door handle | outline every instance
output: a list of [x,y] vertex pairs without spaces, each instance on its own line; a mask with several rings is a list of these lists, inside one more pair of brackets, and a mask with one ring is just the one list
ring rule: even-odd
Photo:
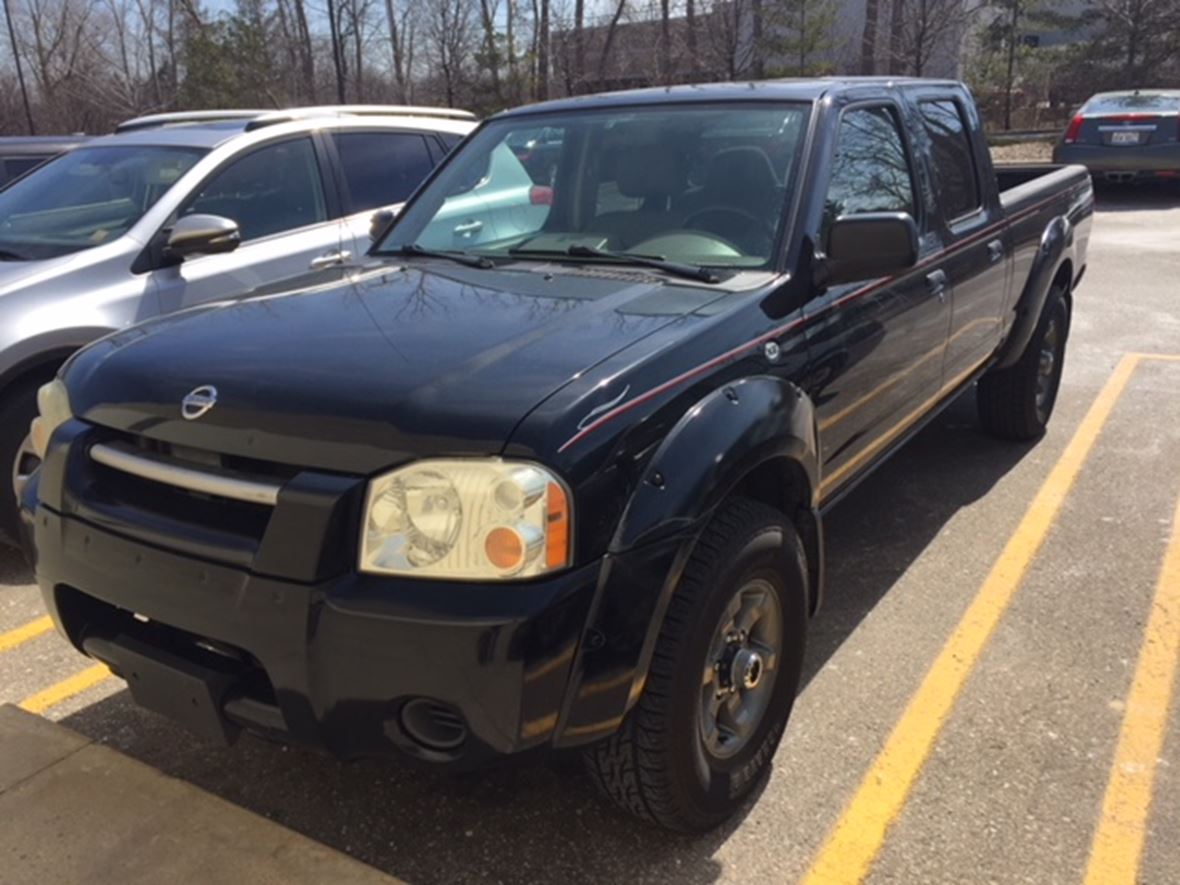
[[1002,241],[997,239],[987,243],[988,256],[991,263],[999,261],[1003,256],[1004,250]]
[[947,273],[940,269],[931,272],[926,275],[926,280],[929,291],[938,297],[940,301],[944,301],[947,281]]
[[346,250],[339,251],[325,254],[312,259],[309,265],[310,269],[317,270],[336,265],[342,264],[351,257],[351,253]]
[[454,227],[453,232],[458,235],[474,234],[480,231],[483,226],[483,221],[475,220],[460,224]]

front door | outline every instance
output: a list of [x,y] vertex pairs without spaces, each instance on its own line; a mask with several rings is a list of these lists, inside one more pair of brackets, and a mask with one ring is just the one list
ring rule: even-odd
[[863,212],[908,212],[917,222],[921,236],[918,264],[913,270],[892,279],[859,281],[832,287],[806,307],[812,399],[816,404],[822,459],[821,497],[828,497],[900,436],[938,393],[948,325],[950,286],[938,257],[942,246],[937,234],[928,231],[927,213],[920,203],[911,155],[899,124],[899,111],[893,103],[855,105],[843,111],[819,231],[819,242],[824,243],[828,226],[838,217]]
[[255,291],[272,289],[281,281],[290,281],[292,286],[345,259],[352,243],[341,243],[345,235],[342,222],[329,211],[319,160],[311,137],[304,136],[266,144],[233,159],[207,179],[185,203],[178,215],[209,214],[230,218],[239,225],[242,243],[234,252],[188,258],[180,264],[152,271],[162,308],[165,313],[211,300],[248,295]]

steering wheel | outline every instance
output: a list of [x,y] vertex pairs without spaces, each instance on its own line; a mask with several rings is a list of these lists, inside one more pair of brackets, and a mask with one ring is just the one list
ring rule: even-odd
[[[774,234],[774,228],[764,220],[747,211],[729,206],[716,205],[704,208],[689,215],[682,223],[683,228],[694,228],[725,235],[729,240],[742,244],[742,251],[747,254],[769,253]],[[736,219],[738,224],[736,229],[730,229],[732,225],[727,226],[724,221],[718,226],[708,224],[704,221],[709,218],[718,219]]]

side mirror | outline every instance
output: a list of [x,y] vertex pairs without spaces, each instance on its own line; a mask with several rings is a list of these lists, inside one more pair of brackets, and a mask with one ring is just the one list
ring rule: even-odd
[[916,263],[919,249],[919,237],[915,220],[907,213],[880,212],[839,216],[829,230],[825,246],[826,280],[828,285],[866,280],[889,276],[902,272]]
[[205,214],[194,214],[179,218],[169,233],[165,249],[167,255],[174,258],[183,258],[195,255],[228,253],[236,249],[241,241],[239,226],[235,221],[221,216]]
[[397,209],[378,209],[370,218],[369,238],[371,243],[375,244],[381,237],[397,215]]

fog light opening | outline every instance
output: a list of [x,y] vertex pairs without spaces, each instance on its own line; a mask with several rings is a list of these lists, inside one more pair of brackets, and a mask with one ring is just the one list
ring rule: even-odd
[[424,698],[418,698],[406,702],[402,707],[399,719],[402,730],[414,742],[428,749],[438,751],[450,751],[459,747],[467,738],[467,726],[461,714],[449,704]]

